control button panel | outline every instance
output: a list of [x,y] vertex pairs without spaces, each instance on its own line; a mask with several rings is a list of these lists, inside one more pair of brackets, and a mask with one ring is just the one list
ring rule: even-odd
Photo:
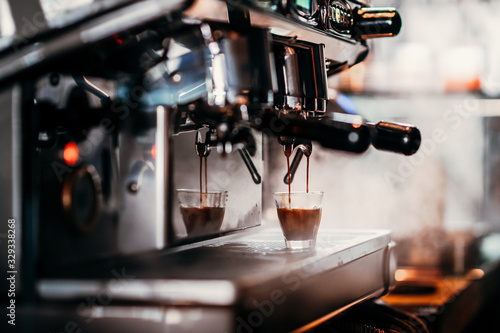
[[335,0],[329,0],[328,3],[326,20],[327,24],[326,23],[327,28],[336,32],[344,34],[350,34],[353,25],[353,21],[352,12],[350,6],[345,1]]

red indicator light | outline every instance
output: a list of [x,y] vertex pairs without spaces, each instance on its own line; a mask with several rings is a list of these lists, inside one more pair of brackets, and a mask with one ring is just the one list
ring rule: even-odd
[[75,165],[78,161],[79,157],[79,151],[77,146],[74,142],[70,142],[65,146],[63,154],[64,161],[71,166]]
[[151,154],[154,160],[155,158],[156,160],[156,145],[153,145],[151,149]]
[[123,44],[123,40],[117,35],[119,34],[114,34],[113,36],[118,45],[122,45]]

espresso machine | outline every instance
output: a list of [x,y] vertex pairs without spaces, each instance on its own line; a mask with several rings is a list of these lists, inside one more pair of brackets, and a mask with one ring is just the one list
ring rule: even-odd
[[[0,37],[0,85],[2,141],[1,182],[5,200],[0,204],[3,223],[0,231],[6,235],[11,225],[15,231],[16,262],[2,262],[2,270],[15,276],[16,296],[2,301],[17,303],[17,327],[24,331],[78,330],[96,332],[112,329],[184,332],[267,332],[305,330],[317,320],[329,318],[360,302],[383,295],[394,285],[395,247],[388,230],[320,232],[315,250],[297,253],[286,250],[280,229],[261,227],[266,144],[282,144],[284,155],[294,159],[283,182],[290,183],[303,156],[313,155],[313,145],[360,155],[370,147],[411,156],[420,145],[420,131],[411,125],[382,122],[374,123],[332,107],[328,94],[327,78],[363,61],[368,53],[368,38],[397,36],[402,22],[395,8],[373,8],[368,1],[319,0],[246,0],[104,1],[96,0],[77,5],[32,1],[21,6],[13,1],[3,1]],[[198,229],[186,224],[178,194],[188,189],[203,190],[224,192],[222,216],[209,218],[211,227]],[[2,252],[7,254],[7,243],[2,242]],[[3,289],[13,288],[8,280]]]

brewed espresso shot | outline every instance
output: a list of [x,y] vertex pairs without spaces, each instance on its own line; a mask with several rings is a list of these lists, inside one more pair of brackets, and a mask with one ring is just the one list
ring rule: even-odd
[[284,235],[286,247],[295,250],[308,249],[315,246],[317,234],[321,220],[323,192],[275,192],[274,197],[277,208],[277,213],[281,229]]
[[296,209],[278,208],[278,217],[281,222],[281,226],[285,237],[289,240],[295,240],[312,239],[316,237],[321,217],[321,208],[313,209]]
[[217,233],[220,229],[224,218],[227,197],[228,191],[209,191],[201,194],[199,190],[178,189],[177,192],[182,217],[189,237],[194,236],[203,236]]

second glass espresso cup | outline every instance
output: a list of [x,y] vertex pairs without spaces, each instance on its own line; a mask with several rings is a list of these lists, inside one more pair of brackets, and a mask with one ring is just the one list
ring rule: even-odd
[[275,192],[274,197],[277,208],[278,219],[285,239],[286,247],[290,249],[307,249],[315,246],[317,234],[321,220],[323,192],[291,192],[291,195],[287,192]]
[[177,189],[177,194],[180,205],[180,211],[189,237],[190,236],[198,236],[207,235],[219,232],[223,221],[225,210],[228,191],[210,191],[207,193],[202,193],[198,190]]

